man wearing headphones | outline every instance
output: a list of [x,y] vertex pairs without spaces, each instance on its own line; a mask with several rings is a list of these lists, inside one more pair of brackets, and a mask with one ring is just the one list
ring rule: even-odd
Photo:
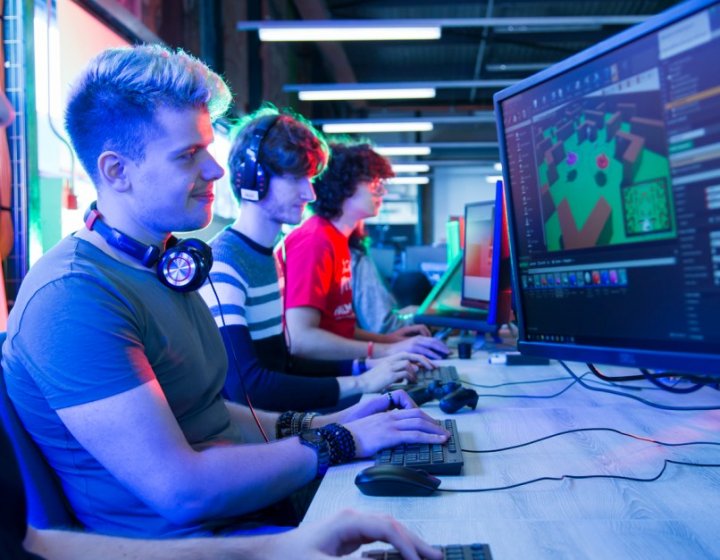
[[312,181],[325,167],[328,155],[327,145],[318,132],[299,115],[281,114],[273,107],[267,106],[246,117],[238,124],[228,163],[234,193],[240,205],[240,216],[211,242],[214,260],[210,277],[214,284],[207,283],[199,290],[211,310],[227,347],[229,364],[224,393],[226,397],[241,403],[247,403],[248,396],[254,405],[267,410],[314,410],[338,405],[338,400],[366,392],[378,392],[391,383],[407,378],[413,379],[417,364],[432,368],[432,363],[422,355],[402,352],[381,360],[322,361],[290,356],[283,332],[283,312],[273,249],[283,224],[299,224],[306,204],[315,198]]
[[[76,518],[91,532],[136,537],[200,536],[246,528],[240,517],[282,500],[336,464],[405,442],[444,442],[448,435],[402,392],[375,398],[330,416],[255,411],[223,400],[221,393],[228,364],[224,345],[207,306],[193,289],[202,283],[211,266],[211,251],[199,241],[176,241],[170,233],[204,228],[211,219],[214,183],[224,172],[207,150],[213,139],[212,120],[227,111],[231,94],[221,78],[192,56],[153,45],[105,50],[91,62],[70,93],[65,122],[75,150],[97,189],[97,204],[86,213],[86,227],[66,238],[34,264],[22,284],[9,320],[2,362],[9,393],[22,422],[58,475]],[[255,525],[267,525],[267,518],[260,517]]]

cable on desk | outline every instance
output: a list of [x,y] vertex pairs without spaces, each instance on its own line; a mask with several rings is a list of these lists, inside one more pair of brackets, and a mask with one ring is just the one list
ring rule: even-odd
[[621,475],[600,475],[596,474],[586,475],[562,475],[558,477],[545,476],[505,486],[473,489],[451,489],[437,488],[436,492],[474,493],[507,490],[516,488],[544,481],[562,481],[566,479],[575,480],[598,479],[624,480],[634,482],[654,482],[661,478],[667,469],[668,465],[671,464],[694,467],[713,468],[720,468],[720,464],[708,463],[694,463],[665,459],[662,467],[658,474],[648,478],[633,477]]
[[[478,397],[489,398],[487,397],[506,398],[531,399],[550,399],[558,396],[562,394],[568,390],[579,381],[577,379],[572,381],[565,387],[559,391],[555,393],[548,395],[518,395],[496,394],[479,394]],[[589,372],[587,372],[581,376],[589,375]]]
[[[691,386],[685,387],[679,387],[675,386],[683,379],[678,379],[674,385],[671,385],[662,381],[654,374],[644,368],[640,370],[645,378],[658,387],[666,391],[678,394],[686,394],[694,392],[704,387],[709,383],[705,382],[694,382]],[[665,377],[672,376],[672,374],[666,374]]]
[[493,453],[511,450],[527,446],[567,434],[583,432],[600,431],[612,432],[620,435],[666,447],[677,447],[695,445],[715,445],[720,446],[720,442],[706,441],[701,440],[699,441],[681,442],[675,443],[662,441],[621,431],[617,429],[605,427],[593,427],[589,428],[579,428],[562,431],[523,443],[496,449],[480,450],[476,450],[460,449],[464,453]]
[[607,393],[622,396],[639,401],[649,406],[663,410],[682,411],[693,411],[716,410],[720,410],[720,406],[705,406],[683,407],[654,403],[635,395],[600,387],[593,387],[584,382],[582,379],[585,375],[578,377],[563,360],[557,360],[561,365],[570,375],[575,381],[588,390]]
[[566,380],[566,377],[555,377],[553,378],[548,378],[536,380],[532,380],[509,382],[492,385],[487,385],[476,383],[470,382],[462,378],[459,380],[462,384],[480,388],[491,389],[503,387],[508,386],[518,385],[533,384],[549,382],[556,381],[562,381]]
[[[691,393],[707,385],[710,381],[696,375],[673,372],[651,372],[647,369],[640,369],[641,374],[624,376],[607,376],[601,373],[594,364],[587,363],[587,368],[601,380],[611,382],[620,382],[642,380],[649,380],[659,388],[673,392],[680,393]],[[694,385],[688,388],[675,389],[673,385],[668,385],[658,380],[670,377],[678,377],[678,382],[685,380],[692,381]]]

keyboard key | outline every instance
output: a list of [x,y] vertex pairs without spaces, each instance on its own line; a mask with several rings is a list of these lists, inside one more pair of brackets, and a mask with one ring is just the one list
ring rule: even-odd
[[457,444],[458,436],[456,421],[453,419],[437,420],[452,436],[443,444],[409,444],[390,449],[383,450],[376,455],[375,460],[376,465],[390,464],[419,469],[434,475],[459,475],[465,462],[460,448]]

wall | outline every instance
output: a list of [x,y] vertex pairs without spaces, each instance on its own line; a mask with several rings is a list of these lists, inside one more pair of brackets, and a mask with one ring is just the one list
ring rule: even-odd
[[432,204],[433,208],[432,240],[434,244],[446,242],[445,225],[450,216],[464,216],[464,204],[492,199],[495,193],[495,184],[487,183],[486,176],[499,174],[491,168],[476,166],[465,166],[461,167],[438,167],[434,169]]

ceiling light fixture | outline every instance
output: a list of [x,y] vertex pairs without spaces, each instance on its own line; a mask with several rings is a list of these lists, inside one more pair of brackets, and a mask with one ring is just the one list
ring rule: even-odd
[[357,122],[327,123],[322,125],[323,131],[328,134],[347,133],[367,133],[390,132],[425,132],[434,130],[432,122],[416,121],[406,121],[404,122]]
[[431,154],[431,148],[427,146],[415,145],[417,146],[374,146],[374,151],[381,155],[389,157],[394,156],[427,156]]
[[306,101],[356,100],[395,99],[415,99],[434,98],[436,95],[436,88],[368,88],[346,89],[326,89],[313,88],[298,91],[299,100]]
[[395,173],[424,173],[430,171],[430,166],[425,163],[420,163],[416,164],[393,164],[392,168]]
[[400,184],[411,185],[419,185],[428,184],[430,180],[428,176],[409,176],[407,177],[395,177],[386,179],[385,182],[388,184],[392,184],[396,185]]
[[[319,25],[323,21],[307,22],[271,22],[277,25],[268,26],[266,21],[258,30],[260,40],[264,42],[333,41],[370,41],[393,40],[436,40],[441,38],[441,28],[436,26],[396,26],[378,25],[377,21],[370,22],[340,21],[335,20],[327,22],[327,26]],[[312,26],[306,24],[311,22]]]

